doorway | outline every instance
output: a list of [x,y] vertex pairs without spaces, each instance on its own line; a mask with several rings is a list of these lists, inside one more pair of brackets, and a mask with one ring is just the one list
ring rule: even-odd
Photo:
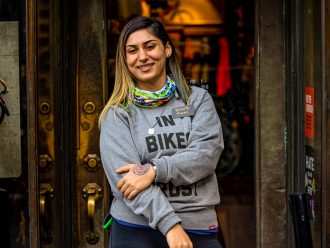
[[[111,1],[99,0],[93,1],[29,0],[33,7],[28,14],[33,17],[29,24],[36,35],[28,38],[35,46],[28,49],[35,60],[29,61],[28,76],[34,78],[35,86],[31,94],[35,96],[34,110],[35,120],[28,120],[28,125],[35,127],[35,141],[29,139],[30,145],[38,150],[35,158],[30,156],[29,163],[36,167],[30,167],[30,183],[36,183],[37,197],[30,191],[30,207],[37,206],[34,212],[37,221],[30,228],[36,228],[36,245],[43,247],[107,247],[107,232],[101,229],[102,220],[109,209],[111,194],[102,168],[98,147],[98,116],[112,91],[114,75],[114,61],[116,46],[121,28],[133,16],[149,10],[149,15],[162,19],[176,44],[185,74],[190,84],[208,89],[212,95],[222,121],[226,145],[217,170],[222,203],[219,209],[220,224],[223,231],[224,241],[227,247],[241,247],[242,242],[247,247],[255,247],[255,221],[254,186],[254,45],[254,2],[236,1],[226,4],[222,1],[204,1],[204,7],[217,10],[207,17],[200,17],[196,22],[192,10],[187,9],[169,13],[170,1]],[[184,6],[187,1],[176,1]],[[192,6],[201,2],[195,0]]]
[[254,168],[255,163],[254,154],[254,107],[255,103],[254,82],[254,1],[211,1],[155,1],[151,0],[143,1],[107,1],[107,8],[108,72],[107,76],[109,84],[114,81],[114,72],[115,50],[120,32],[126,22],[135,16],[141,14],[157,18],[164,24],[174,42],[186,78],[190,85],[206,88],[212,96],[222,122],[225,142],[225,149],[218,164],[217,173],[221,198],[221,203],[218,211],[225,244],[230,248],[241,247],[256,247],[256,217],[254,185],[255,181]]

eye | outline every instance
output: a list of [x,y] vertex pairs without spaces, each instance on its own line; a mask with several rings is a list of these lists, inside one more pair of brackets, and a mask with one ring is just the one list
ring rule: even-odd
[[127,49],[126,52],[128,54],[133,54],[137,53],[137,49],[131,48],[132,49]]
[[157,45],[148,45],[146,48],[146,50],[151,51],[149,50],[153,50],[156,46]]

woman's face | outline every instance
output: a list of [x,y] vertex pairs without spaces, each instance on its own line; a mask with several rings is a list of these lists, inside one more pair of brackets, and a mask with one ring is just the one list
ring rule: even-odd
[[166,82],[166,59],[171,55],[172,51],[170,44],[163,45],[161,40],[149,32],[148,29],[144,29],[136,31],[129,36],[125,46],[126,52],[126,60],[128,67],[129,71],[133,74],[137,81],[136,83],[138,88],[145,90],[154,91],[160,90],[164,86]]

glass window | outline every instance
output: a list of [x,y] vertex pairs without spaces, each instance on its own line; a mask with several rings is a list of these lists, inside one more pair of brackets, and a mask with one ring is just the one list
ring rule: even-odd
[[305,24],[306,28],[305,49],[305,59],[304,98],[304,123],[305,145],[304,182],[305,191],[307,195],[307,199],[312,230],[313,242],[314,247],[321,247],[322,213],[322,148],[322,98],[323,100],[322,79],[321,52],[321,24],[320,13],[321,7],[319,2],[308,0],[306,1]]

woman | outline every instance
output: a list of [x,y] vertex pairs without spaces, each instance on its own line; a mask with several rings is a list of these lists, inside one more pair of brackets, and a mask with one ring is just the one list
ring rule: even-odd
[[160,22],[146,17],[136,17],[125,26],[120,36],[117,50],[115,84],[113,94],[100,116],[101,133],[100,138],[100,146],[102,162],[114,196],[110,212],[114,220],[111,226],[109,246],[113,248],[126,247],[221,247],[216,238],[218,224],[215,207],[220,201],[215,169],[223,147],[223,141],[221,125],[211,97],[205,90],[195,87],[189,88],[178,65],[174,45]]

